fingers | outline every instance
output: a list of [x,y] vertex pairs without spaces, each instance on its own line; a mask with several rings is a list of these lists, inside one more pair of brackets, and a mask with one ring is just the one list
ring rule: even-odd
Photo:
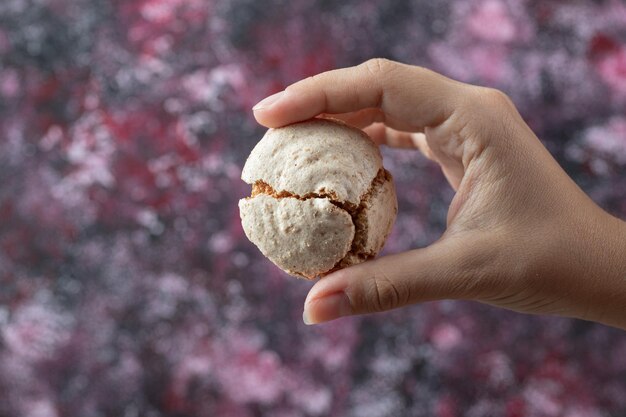
[[454,190],[458,190],[462,178],[464,173],[462,163],[458,160],[451,158],[444,153],[439,152],[439,157],[429,145],[425,134],[418,132],[413,133],[409,132],[399,131],[390,128],[381,123],[375,123],[363,129],[372,139],[378,145],[386,145],[398,148],[417,148],[427,158],[439,164],[446,179]]
[[434,160],[432,153],[426,141],[425,135],[421,132],[409,132],[393,129],[385,125],[385,114],[379,109],[368,108],[360,111],[340,114],[323,114],[322,116],[338,119],[350,125],[364,130],[370,137],[373,141],[379,145],[386,145],[391,147],[404,148],[417,148],[426,156],[430,159]]
[[381,123],[375,123],[366,127],[364,130],[373,141],[380,145],[386,145],[391,147],[413,149],[419,149],[424,155],[430,159],[433,159],[433,156],[428,145],[424,134],[420,132],[411,132],[399,131],[388,127]]
[[350,125],[360,129],[364,129],[374,123],[385,123],[385,114],[378,108],[367,108],[358,111],[338,114],[331,114],[325,113],[321,116],[326,116],[341,120]]
[[438,161],[427,142],[425,134],[420,132],[411,132],[399,131],[388,127],[381,123],[375,123],[366,127],[364,130],[377,145],[385,145],[396,148],[417,149],[427,158],[433,161],[438,162]]
[[380,312],[419,302],[447,298],[463,298],[476,299],[484,287],[488,286],[493,263],[496,258],[493,250],[482,250],[483,244],[473,239],[463,239],[449,238],[440,241],[426,248],[380,258],[338,271],[319,280],[310,291],[305,302],[303,318],[306,324],[320,323],[347,315]]
[[354,112],[369,108],[380,109],[385,115],[386,123],[393,128],[403,130],[420,130],[426,126],[436,126],[449,117],[463,85],[424,68],[406,65],[382,59],[374,59],[357,66],[325,72],[298,82],[290,86],[285,90],[260,102],[253,110],[258,122],[268,127],[277,127],[311,118],[323,113],[332,114]]

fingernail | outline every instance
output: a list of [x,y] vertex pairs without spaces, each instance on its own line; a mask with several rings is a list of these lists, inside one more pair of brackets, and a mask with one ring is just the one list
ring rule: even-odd
[[339,292],[320,298],[312,300],[305,304],[303,315],[303,321],[306,325],[321,323],[342,317],[352,315],[352,310],[350,300],[344,292]]
[[309,317],[307,313],[307,312],[306,308],[303,312],[303,320],[304,324],[308,325],[312,325],[313,323]]
[[262,100],[253,107],[253,111],[259,110],[262,109],[269,107],[275,103],[284,95],[284,91],[280,91],[280,92],[274,94]]

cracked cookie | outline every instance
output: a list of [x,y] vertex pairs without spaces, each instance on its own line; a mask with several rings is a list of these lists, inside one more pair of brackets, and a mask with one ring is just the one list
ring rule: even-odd
[[253,186],[251,196],[240,200],[239,205],[243,228],[249,239],[275,264],[290,274],[310,279],[375,257],[383,246],[395,220],[397,211],[397,199],[391,175],[384,169],[379,149],[364,132],[338,121],[329,119],[314,119],[276,129],[270,129],[252,151],[243,169],[242,179]]

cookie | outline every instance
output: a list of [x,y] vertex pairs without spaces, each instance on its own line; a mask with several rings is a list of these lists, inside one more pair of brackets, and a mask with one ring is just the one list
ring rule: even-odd
[[384,169],[379,149],[363,131],[332,119],[313,119],[308,121],[269,130],[252,151],[242,171],[242,179],[253,186],[251,196],[240,200],[239,205],[243,228],[248,238],[276,265],[290,274],[310,279],[375,257],[382,248],[395,220],[397,212],[397,201],[395,189],[390,173]]

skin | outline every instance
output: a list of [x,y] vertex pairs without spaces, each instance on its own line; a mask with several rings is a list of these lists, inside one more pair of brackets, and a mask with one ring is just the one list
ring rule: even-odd
[[354,67],[325,72],[298,82],[260,102],[253,110],[256,120],[266,127],[278,127],[324,114],[330,114],[365,130],[378,144],[418,150],[438,164],[456,193],[449,207],[446,231],[439,240],[427,247],[380,258],[335,272],[316,282],[306,298],[303,317],[306,324],[320,323],[348,315],[379,312],[430,300],[447,299],[473,300],[524,313],[557,315],[584,319],[626,329],[626,223],[602,210],[566,174],[523,120],[508,96],[497,90],[460,83],[426,69],[381,59],[374,59]]

